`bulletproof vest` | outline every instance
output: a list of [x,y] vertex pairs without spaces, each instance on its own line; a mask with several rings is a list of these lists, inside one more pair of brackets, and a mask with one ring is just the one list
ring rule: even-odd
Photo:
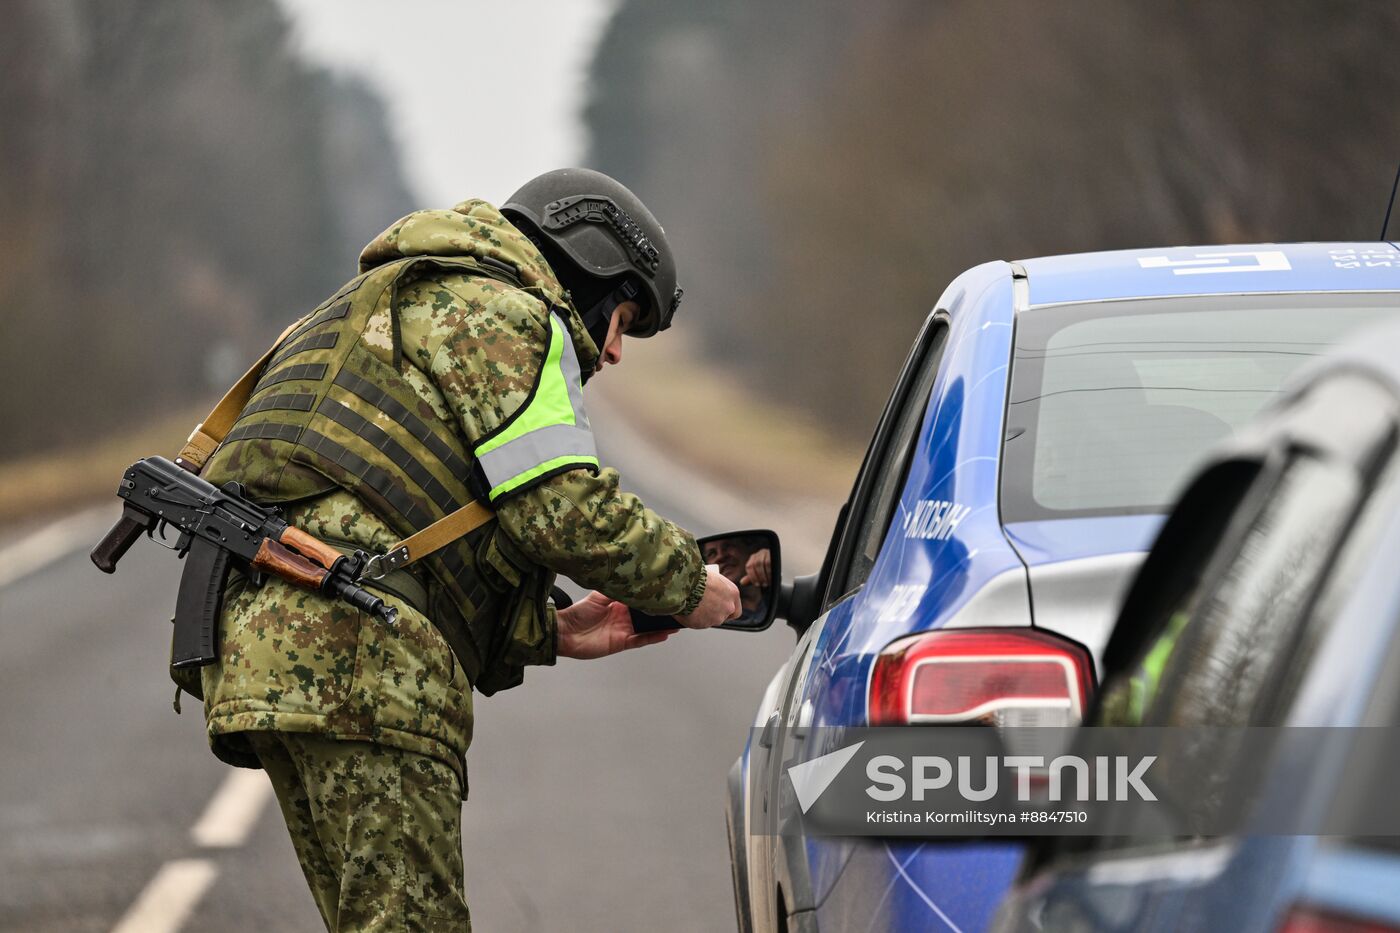
[[[458,434],[434,413],[403,376],[396,298],[399,287],[424,274],[443,271],[490,277],[520,288],[511,273],[467,257],[412,257],[376,267],[347,283],[280,342],[237,421],[201,474],[216,486],[232,479],[245,485],[251,498],[264,503],[292,503],[313,498],[338,488],[350,492],[403,537],[492,492]],[[505,648],[512,625],[540,622],[553,576],[527,559],[493,521],[414,565],[424,572],[430,606],[418,607],[436,624],[474,685],[487,687],[477,681]],[[372,316],[388,307],[393,330],[392,349],[369,345],[361,338]]]

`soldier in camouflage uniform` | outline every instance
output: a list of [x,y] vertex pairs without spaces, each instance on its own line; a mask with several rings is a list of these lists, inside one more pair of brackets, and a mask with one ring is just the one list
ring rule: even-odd
[[[553,663],[558,656],[593,658],[663,640],[670,633],[633,634],[627,606],[676,617],[686,627],[710,627],[740,614],[738,590],[703,559],[692,536],[619,489],[618,473],[598,467],[578,389],[588,376],[620,358],[623,332],[648,336],[667,325],[679,296],[663,231],[630,191],[599,173],[564,169],[531,182],[501,211],[480,200],[405,216],[364,248],[358,275],[282,342],[238,422],[203,471],[211,482],[241,481],[255,499],[283,504],[288,522],[336,546],[383,555],[401,538],[474,496],[490,501],[496,518],[442,554],[384,577],[378,593],[399,612],[394,626],[275,578],[260,584],[235,575],[225,593],[219,662],[202,671],[207,733],[214,752],[228,763],[267,770],[318,908],[331,931],[470,929],[462,876],[460,806],[467,789],[464,757],[473,734],[472,690],[488,693],[520,683],[524,665]],[[548,596],[556,572],[596,591],[558,611]]]

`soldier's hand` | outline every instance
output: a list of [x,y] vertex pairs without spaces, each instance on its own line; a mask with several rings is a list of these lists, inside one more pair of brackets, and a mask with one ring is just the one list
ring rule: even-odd
[[721,573],[717,565],[706,565],[707,581],[701,601],[694,611],[688,615],[678,615],[674,618],[684,627],[696,629],[710,628],[739,617],[743,613],[739,590],[735,583]]
[[662,642],[673,632],[667,631],[636,633],[633,629],[630,611],[626,605],[595,591],[557,613],[558,637],[557,654],[562,657],[581,659],[601,658],[622,651]]

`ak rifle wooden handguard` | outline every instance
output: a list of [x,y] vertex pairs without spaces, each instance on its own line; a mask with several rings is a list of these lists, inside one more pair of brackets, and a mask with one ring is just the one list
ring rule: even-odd
[[250,564],[256,570],[276,575],[296,585],[313,590],[320,590],[328,574],[327,570],[314,563],[309,559],[268,538],[264,538]]
[[280,543],[291,549],[326,571],[332,570],[336,562],[344,556],[340,551],[305,532],[293,526],[288,526],[279,538]]

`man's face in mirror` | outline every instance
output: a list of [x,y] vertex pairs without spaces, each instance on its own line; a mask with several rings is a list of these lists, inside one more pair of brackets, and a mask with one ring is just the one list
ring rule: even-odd
[[707,563],[717,564],[722,574],[737,584],[744,575],[745,565],[750,551],[743,546],[741,539],[733,538],[723,538],[704,544],[704,555]]
[[707,542],[703,546],[703,553],[706,563],[718,565],[721,573],[737,584],[745,577],[748,560],[763,543],[760,538],[750,537],[726,537]]

